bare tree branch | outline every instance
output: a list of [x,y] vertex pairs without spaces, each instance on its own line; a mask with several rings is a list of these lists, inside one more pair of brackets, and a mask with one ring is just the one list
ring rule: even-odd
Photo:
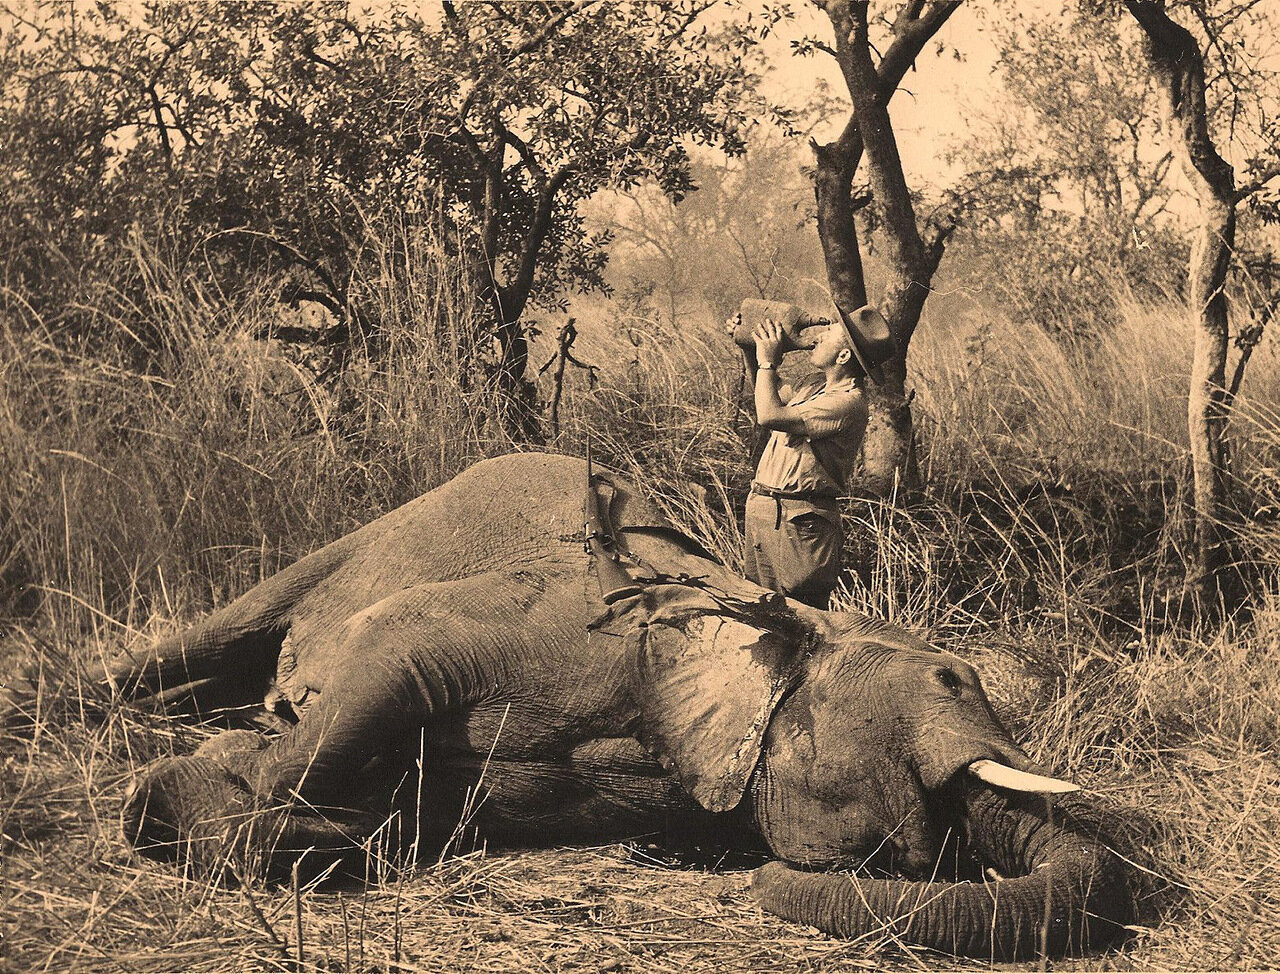
[[159,135],[167,166],[172,169],[172,147],[166,124],[164,120],[162,106],[154,82],[146,87],[145,91],[149,98],[151,104],[157,130]]
[[541,187],[546,184],[547,178],[546,171],[537,159],[535,154],[523,138],[504,126],[504,137],[507,143],[516,149],[525,167],[535,179],[537,185]]
[[245,227],[238,227],[215,232],[204,239],[205,243],[223,236],[243,236],[262,240],[278,252],[313,273],[319,280],[331,297],[333,304],[328,306],[337,313],[344,313],[348,308],[347,295],[329,272],[319,261],[304,254],[294,246],[270,234]]
[[894,40],[882,58],[876,70],[880,80],[880,91],[886,96],[896,88],[928,42],[960,6],[960,0],[949,0],[945,2],[930,3],[922,14],[918,12],[925,4],[909,4],[917,10],[917,15],[904,22],[901,17],[893,26]]

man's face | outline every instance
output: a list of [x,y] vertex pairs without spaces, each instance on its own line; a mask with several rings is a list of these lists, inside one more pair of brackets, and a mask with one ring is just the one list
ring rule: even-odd
[[843,364],[853,356],[849,338],[842,324],[837,321],[829,324],[821,330],[818,339],[811,352],[810,362],[817,367],[824,369],[836,364]]

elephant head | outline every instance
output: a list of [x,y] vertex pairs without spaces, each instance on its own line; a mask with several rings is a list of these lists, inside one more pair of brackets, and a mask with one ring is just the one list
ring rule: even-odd
[[[974,956],[1009,958],[1083,950],[1118,938],[1133,911],[1122,859],[1109,850],[1094,811],[1076,796],[1049,803],[1051,794],[1076,790],[1074,785],[1041,775],[998,720],[972,667],[894,627],[848,615],[811,611],[794,605],[791,623],[727,621],[722,615],[677,614],[642,628],[633,657],[645,707],[646,739],[705,808],[722,812],[738,805],[780,861],[759,870],[752,891],[770,911],[846,937],[881,931],[941,950]],[[885,866],[915,879],[859,879],[817,871],[871,865]],[[944,869],[944,859],[965,861],[976,881],[928,881]],[[1000,877],[983,883],[982,865]]]

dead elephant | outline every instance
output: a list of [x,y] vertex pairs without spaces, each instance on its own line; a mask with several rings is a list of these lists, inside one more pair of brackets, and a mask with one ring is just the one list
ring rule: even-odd
[[[305,850],[313,860],[350,855],[397,811],[417,840],[442,842],[479,788],[469,820],[488,841],[539,844],[616,838],[655,832],[764,843],[778,860],[757,872],[753,888],[767,909],[848,937],[888,927],[907,942],[980,957],[1006,958],[1089,949],[1115,938],[1132,916],[1127,867],[1090,824],[1099,818],[1079,795],[1060,799],[1050,818],[1041,791],[1053,789],[997,720],[972,667],[899,629],[856,615],[817,611],[770,595],[731,573],[669,524],[635,487],[608,471],[598,477],[600,496],[638,588],[607,607],[583,538],[584,460],[523,453],[482,462],[441,487],[295,563],[188,630],[109,666],[107,677],[128,696],[204,711],[268,699],[292,726],[278,737],[231,730],[190,756],[163,759],[145,770],[125,801],[126,832],[141,848],[210,863],[232,853],[284,869]],[[996,881],[931,881],[949,834],[960,837],[965,855],[999,872]],[[876,849],[889,853],[895,878],[856,878],[820,871],[860,865]]]

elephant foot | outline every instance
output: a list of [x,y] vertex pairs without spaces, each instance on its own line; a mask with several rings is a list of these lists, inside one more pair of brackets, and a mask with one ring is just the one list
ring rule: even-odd
[[254,792],[248,784],[265,739],[250,731],[230,731],[213,738],[191,756],[162,759],[145,769],[125,794],[121,818],[125,835],[141,855],[160,860],[177,861],[202,876],[231,872],[237,877],[257,876],[270,880],[288,878],[294,864],[303,861],[302,873],[311,878],[337,866],[360,875],[367,851],[361,845],[377,830],[382,818],[358,810],[320,809],[301,803],[281,803]]
[[218,872],[228,866],[243,866],[277,823],[280,815],[262,807],[240,778],[211,757],[196,755],[159,760],[144,771],[125,794],[122,812],[124,835],[142,855],[161,860],[182,861],[202,873]]
[[18,665],[9,673],[0,672],[0,730],[16,735],[29,736],[41,724],[62,724],[87,717],[98,720],[110,709],[110,692],[107,686],[93,682],[91,675],[80,677],[70,665],[62,661],[37,658]]

